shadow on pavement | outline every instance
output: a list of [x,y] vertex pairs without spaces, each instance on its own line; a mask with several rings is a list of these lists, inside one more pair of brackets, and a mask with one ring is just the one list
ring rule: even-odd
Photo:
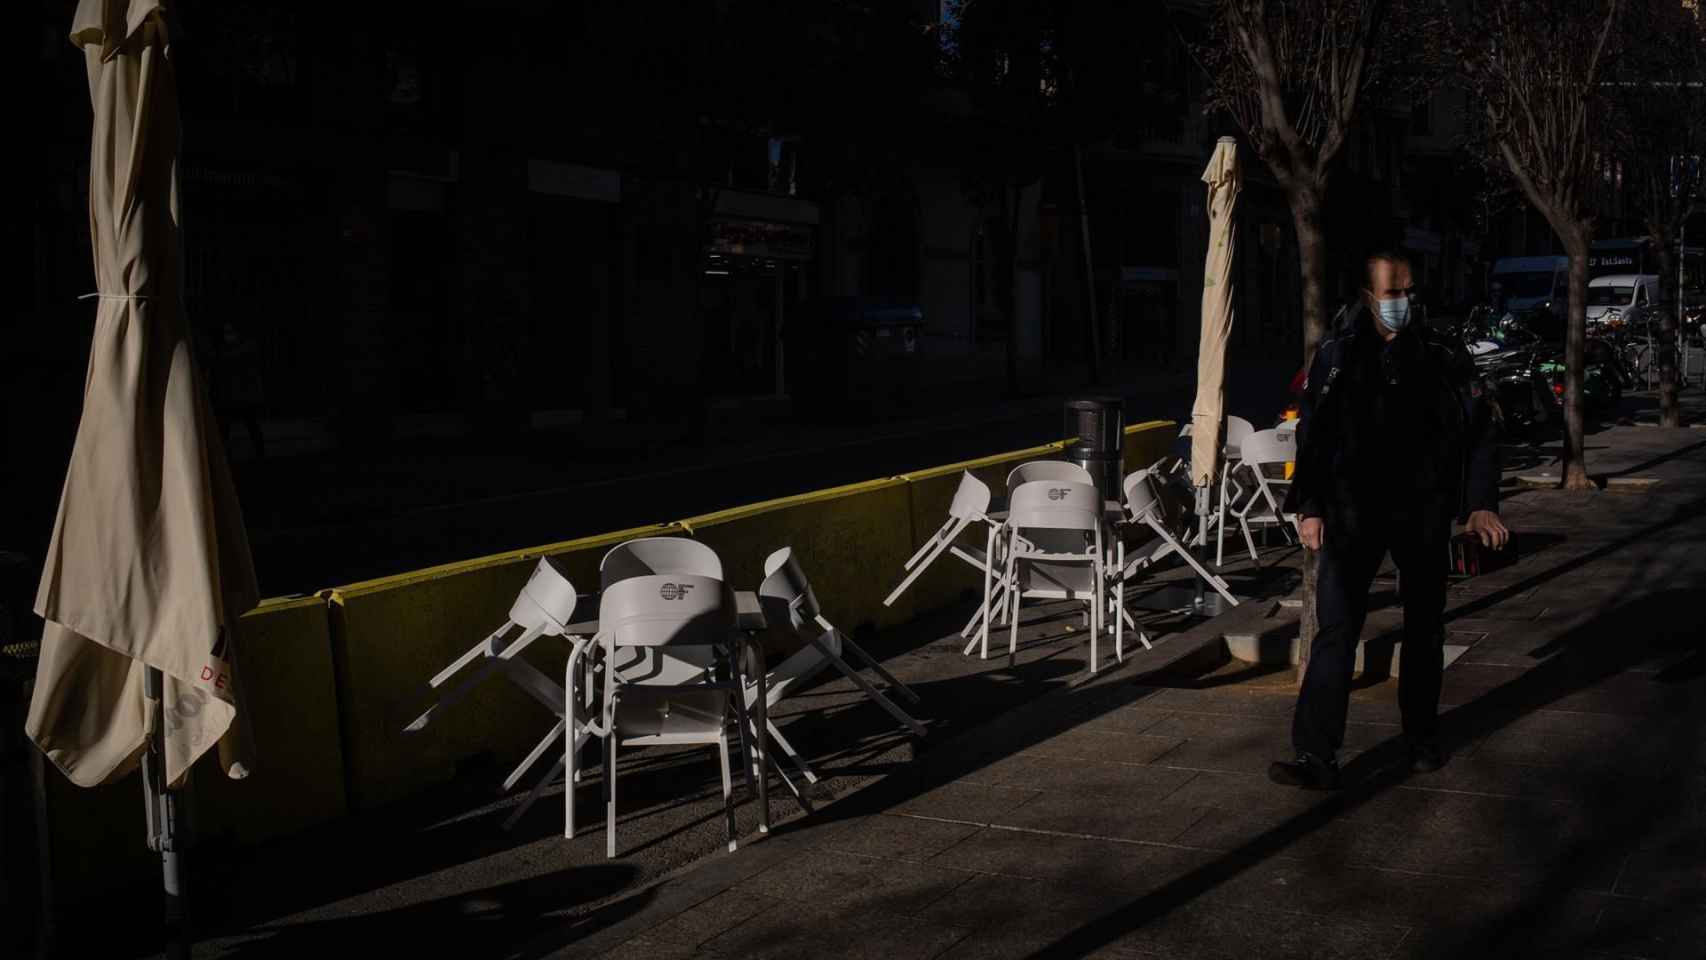
[[[393,956],[506,956],[545,930],[561,926],[561,914],[577,904],[597,900],[629,884],[636,868],[619,863],[577,867],[385,911],[350,917],[263,926],[248,931],[253,937],[231,945],[217,955],[242,958],[274,958],[338,957],[376,949]],[[647,895],[622,900],[623,911],[638,911],[650,900]]]
[[[1455,752],[1504,728],[1520,718],[1674,650],[1697,644],[1706,633],[1706,568],[1695,567],[1663,592],[1608,608],[1532,655],[1545,660],[1521,675],[1442,715],[1442,739]],[[1396,737],[1359,756],[1344,770],[1347,788],[1226,855],[1169,882],[1033,954],[1039,957],[1073,957],[1090,955],[1212,891],[1290,847],[1293,843],[1411,778]],[[1515,911],[1469,929],[1447,933],[1458,946],[1450,955],[1524,955],[1536,936],[1538,918],[1554,916],[1561,896],[1582,872],[1602,866],[1606,857],[1618,857],[1661,823],[1660,815],[1686,808],[1669,789],[1635,789],[1626,781],[1589,797],[1584,835],[1539,886],[1528,890]],[[1478,611],[1600,558],[1665,533],[1680,521],[1700,521],[1706,497],[1686,503],[1656,523],[1466,606]],[[1699,725],[1679,722],[1664,732],[1674,756],[1691,757],[1698,748]],[[1638,587],[1646,571],[1637,571],[1630,584]],[[1699,772],[1680,771],[1682,783]],[[1462,607],[1451,616],[1471,615]],[[1652,632],[1631,631],[1638,624]],[[1687,692],[1675,690],[1680,702]]]

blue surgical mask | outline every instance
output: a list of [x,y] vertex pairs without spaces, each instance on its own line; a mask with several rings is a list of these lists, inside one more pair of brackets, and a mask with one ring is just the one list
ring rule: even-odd
[[1381,325],[1389,331],[1395,334],[1401,332],[1409,322],[1410,308],[1410,301],[1408,296],[1390,300],[1376,300],[1378,319]]

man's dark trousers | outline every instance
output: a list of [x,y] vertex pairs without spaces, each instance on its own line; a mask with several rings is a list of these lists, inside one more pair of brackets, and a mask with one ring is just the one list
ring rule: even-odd
[[1366,616],[1370,588],[1384,556],[1390,550],[1401,574],[1404,631],[1399,663],[1399,697],[1404,734],[1412,740],[1427,741],[1435,737],[1443,667],[1443,622],[1449,525],[1391,516],[1380,528],[1349,537],[1333,538],[1333,520],[1327,519],[1327,539],[1318,557],[1317,604],[1318,632],[1313,642],[1293,722],[1293,743],[1298,752],[1332,760],[1342,745],[1356,653]]

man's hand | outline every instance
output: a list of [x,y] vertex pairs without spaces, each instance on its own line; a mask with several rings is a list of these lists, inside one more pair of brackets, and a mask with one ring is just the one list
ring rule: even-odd
[[1474,534],[1479,537],[1483,545],[1501,551],[1509,540],[1509,530],[1502,522],[1497,513],[1487,510],[1478,510],[1471,513],[1465,525],[1466,532]]
[[1320,517],[1302,517],[1297,520],[1297,527],[1302,544],[1311,551],[1318,551],[1322,548],[1324,537],[1324,520]]

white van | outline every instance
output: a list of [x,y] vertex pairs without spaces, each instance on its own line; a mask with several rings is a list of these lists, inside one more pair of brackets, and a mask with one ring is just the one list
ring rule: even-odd
[[1504,310],[1519,314],[1535,308],[1544,308],[1561,315],[1567,298],[1569,262],[1566,256],[1507,257],[1495,261],[1490,279],[1492,301]]
[[1590,281],[1587,296],[1586,319],[1589,324],[1621,323],[1636,324],[1646,321],[1660,297],[1659,277],[1649,274],[1615,274],[1598,277]]

